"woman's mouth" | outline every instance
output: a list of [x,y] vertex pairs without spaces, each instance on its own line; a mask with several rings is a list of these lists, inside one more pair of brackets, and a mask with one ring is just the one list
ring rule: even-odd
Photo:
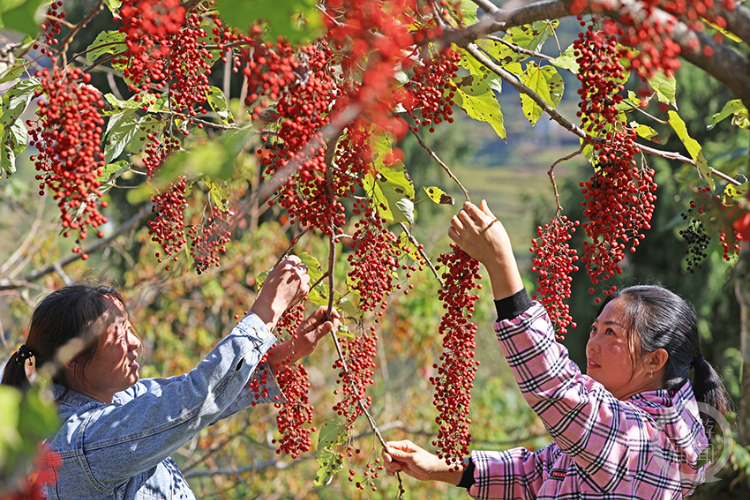
[[587,359],[587,369],[592,369],[601,368],[601,366],[596,363],[592,360],[591,359]]

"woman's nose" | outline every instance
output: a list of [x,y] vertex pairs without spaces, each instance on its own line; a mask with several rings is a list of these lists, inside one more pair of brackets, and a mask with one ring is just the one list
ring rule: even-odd
[[130,350],[134,350],[140,347],[141,343],[140,339],[139,338],[134,332],[130,331],[128,334],[128,343]]

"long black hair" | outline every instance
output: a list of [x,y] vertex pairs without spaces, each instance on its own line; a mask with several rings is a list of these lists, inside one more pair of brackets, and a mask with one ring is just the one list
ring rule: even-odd
[[77,370],[82,370],[93,358],[98,346],[98,338],[100,331],[92,332],[90,327],[108,310],[108,298],[124,302],[119,292],[109,286],[101,285],[74,284],[66,286],[51,293],[40,302],[32,314],[28,336],[24,345],[25,356],[18,356],[17,352],[12,353],[3,372],[2,384],[13,386],[23,390],[29,388],[29,383],[24,365],[26,356],[31,356],[37,369],[48,365],[54,383],[69,385],[60,358],[61,349],[68,347],[74,349],[72,360]]
[[[733,404],[718,374],[711,365],[703,356],[700,349],[697,318],[693,306],[687,301],[665,288],[655,285],[638,285],[616,291],[604,301],[599,311],[599,315],[606,304],[617,298],[624,300],[624,310],[629,322],[627,326],[629,343],[637,346],[638,353],[649,353],[663,348],[668,354],[663,381],[664,389],[676,390],[683,386],[690,378],[690,370],[693,369],[692,386],[697,401],[709,405],[724,415],[733,410]],[[704,424],[709,419],[704,418]]]

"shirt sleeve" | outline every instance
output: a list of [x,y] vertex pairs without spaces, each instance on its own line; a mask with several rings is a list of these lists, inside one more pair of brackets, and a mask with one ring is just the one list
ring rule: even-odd
[[470,458],[474,464],[474,483],[467,491],[473,498],[491,500],[520,499],[535,499],[545,477],[545,473],[554,462],[552,446],[547,446],[533,453],[522,447],[500,452],[492,451],[473,451]]
[[647,418],[627,404],[619,401],[600,384],[581,373],[577,365],[570,360],[566,348],[555,340],[553,327],[544,308],[538,302],[515,318],[498,321],[495,326],[498,339],[524,397],[543,422],[550,435],[561,449],[586,471],[595,484],[604,491],[611,491],[634,468],[632,461],[638,461],[638,455],[653,445],[653,435],[659,431],[647,422]]
[[[97,488],[107,491],[142,472],[150,469],[166,459],[202,429],[242,407],[250,405],[254,399],[249,393],[248,383],[259,368],[260,360],[275,342],[275,338],[260,319],[250,313],[237,325],[195,369],[184,375],[159,381],[143,381],[121,395],[120,402],[97,408],[83,415],[77,436],[71,436],[78,444],[88,476]],[[272,396],[270,389],[265,399]]]

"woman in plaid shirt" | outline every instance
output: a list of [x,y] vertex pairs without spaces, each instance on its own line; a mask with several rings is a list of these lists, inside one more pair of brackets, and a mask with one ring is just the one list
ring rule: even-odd
[[[526,400],[543,421],[554,443],[533,453],[522,447],[501,452],[473,451],[462,471],[454,471],[441,459],[408,441],[389,442],[384,462],[390,475],[400,470],[420,480],[437,480],[464,487],[472,497],[487,499],[679,499],[689,495],[704,479],[705,465],[699,465],[699,455],[709,445],[696,402],[707,404],[723,414],[730,409],[730,400],[716,372],[700,353],[695,313],[689,304],[672,292],[657,286],[637,286],[624,289],[607,298],[592,326],[587,347],[586,375],[569,358],[566,348],[555,341],[553,327],[542,305],[531,300],[525,291],[506,230],[483,202],[480,208],[468,202],[452,220],[449,237],[485,266],[489,275],[499,318],[495,326],[497,338]],[[694,371],[692,385],[689,379],[689,370]]]

